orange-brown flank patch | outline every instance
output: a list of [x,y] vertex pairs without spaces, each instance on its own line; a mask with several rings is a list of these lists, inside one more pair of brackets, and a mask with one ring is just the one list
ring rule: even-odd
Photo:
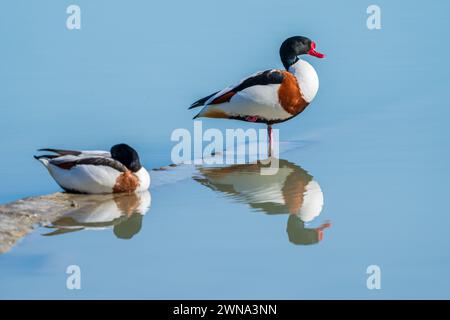
[[136,190],[139,185],[139,180],[136,175],[135,175],[130,171],[128,171],[123,173],[116,179],[116,183],[113,188],[113,192],[115,193],[128,192],[132,192]]
[[54,164],[60,168],[65,170],[69,170],[76,165],[76,162],[75,161],[71,161],[71,162],[60,163]]
[[229,115],[223,111],[215,109],[207,109],[205,113],[201,116],[203,117],[212,118],[229,118]]
[[296,77],[288,71],[283,71],[284,78],[278,90],[278,95],[279,101],[282,107],[290,114],[295,115],[303,111],[308,105],[302,96]]
[[231,99],[236,93],[232,91],[230,91],[220,96],[213,100],[210,104],[220,104],[225,102],[229,102]]

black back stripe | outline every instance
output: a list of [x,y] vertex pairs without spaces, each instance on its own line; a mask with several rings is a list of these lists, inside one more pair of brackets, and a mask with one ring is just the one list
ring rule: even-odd
[[264,71],[246,79],[236,86],[232,91],[237,92],[241,91],[252,86],[258,85],[281,84],[284,78],[284,75],[282,71],[274,69]]
[[107,166],[112,168],[120,172],[125,172],[129,170],[122,164],[114,159],[101,157],[93,157],[91,158],[84,158],[73,161],[62,162],[58,162],[56,161],[51,163],[62,169],[69,170],[73,167],[77,165],[86,165],[103,166]]
[[59,155],[40,155],[38,156],[34,156],[34,158],[38,160],[43,158],[48,159],[54,159],[60,157]]
[[82,153],[80,151],[70,150],[57,149],[49,148],[43,148],[45,149],[41,149],[37,150],[40,151],[51,152],[56,153],[60,155],[71,155],[78,156]]
[[213,104],[218,101],[222,103],[221,98],[232,93],[237,93],[243,90],[256,85],[261,85],[280,84],[283,82],[284,76],[283,72],[279,70],[275,69],[271,69],[256,74],[244,80],[239,84],[230,90],[215,98],[210,104]]
[[201,106],[202,106],[206,103],[205,102],[218,93],[220,92],[218,91],[205,97],[198,100],[192,104],[189,108],[190,109],[195,108]]

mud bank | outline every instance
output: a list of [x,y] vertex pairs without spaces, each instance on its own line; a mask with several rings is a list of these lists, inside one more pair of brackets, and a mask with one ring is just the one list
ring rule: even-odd
[[[119,214],[129,214],[137,210],[140,204],[142,199],[134,194],[115,194],[93,195],[85,195],[62,193],[55,193],[53,194],[26,198],[0,206],[0,254],[9,251],[16,244],[18,240],[25,236],[37,227],[49,225],[68,213],[81,213],[87,215],[91,212],[95,212],[97,208],[109,202],[113,201],[118,208]],[[111,211],[111,207],[106,207]]]
[[80,196],[63,193],[55,193],[49,195],[25,198],[8,204],[0,205],[0,253],[6,253],[20,239],[33,230],[35,226],[42,225],[53,221],[71,208],[78,206],[76,199]]

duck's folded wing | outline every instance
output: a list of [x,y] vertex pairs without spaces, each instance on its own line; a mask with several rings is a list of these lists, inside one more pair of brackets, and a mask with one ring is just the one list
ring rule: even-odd
[[284,78],[284,75],[282,71],[277,69],[271,69],[260,72],[254,74],[244,79],[237,85],[228,87],[208,99],[205,103],[205,105],[211,105],[218,104],[230,101],[234,95],[247,89],[254,86],[259,86],[278,85],[282,83]]
[[128,170],[123,164],[111,158],[101,157],[79,157],[71,155],[66,155],[68,156],[63,156],[49,160],[49,163],[62,169],[69,170],[74,167],[82,165],[97,166],[104,166],[112,168],[120,172],[127,172]]
[[212,97],[219,93],[221,91],[218,91],[211,94],[198,100],[193,103],[192,104],[189,108],[190,109],[196,108],[197,107],[204,106],[206,102],[207,101]]
[[87,150],[89,151],[83,150],[67,150],[63,149],[47,148],[42,148],[44,149],[40,149],[37,151],[47,152],[51,152],[55,153],[60,156],[64,156],[69,155],[84,157],[84,156],[91,157],[97,156],[98,157],[111,157],[111,156],[110,152],[106,151],[96,150]]
[[223,90],[209,99],[205,104],[205,106],[194,118],[200,117],[238,119],[247,121],[260,122],[277,121],[287,119],[293,116],[281,104],[280,95],[280,88],[284,85],[284,81],[288,76],[285,71],[274,69],[260,72],[243,80],[237,85]]
[[240,81],[237,85],[233,85],[202,98],[196,101],[191,105],[189,109],[190,109],[211,104],[216,104],[228,101],[230,100],[232,96],[238,92],[255,85],[259,85],[280,84],[283,80],[284,76],[281,70],[274,69],[270,69],[272,70],[261,71],[254,74]]

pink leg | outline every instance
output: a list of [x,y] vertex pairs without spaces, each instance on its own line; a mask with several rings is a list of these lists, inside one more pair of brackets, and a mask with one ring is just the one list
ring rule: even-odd
[[326,229],[331,227],[331,223],[330,222],[326,222],[322,224],[322,225],[315,229],[318,235],[319,242],[320,241],[324,240],[323,239],[323,231]]
[[257,116],[249,116],[245,117],[245,120],[251,122],[255,122],[259,119],[258,118]]

